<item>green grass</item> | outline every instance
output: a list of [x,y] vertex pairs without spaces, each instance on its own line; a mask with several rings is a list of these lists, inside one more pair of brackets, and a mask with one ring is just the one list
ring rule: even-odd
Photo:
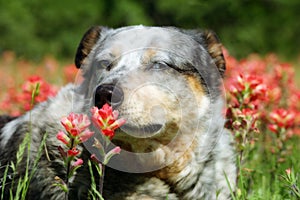
[[[1,190],[0,199],[4,200],[4,194],[5,188],[9,191],[10,196],[9,200],[25,200],[30,184],[31,180],[35,174],[35,173],[38,168],[38,163],[41,157],[44,147],[46,140],[47,134],[44,134],[41,144],[37,152],[37,155],[35,159],[31,165],[31,160],[30,162],[28,154],[30,151],[30,145],[31,141],[30,138],[30,133],[26,133],[25,137],[23,141],[20,145],[18,150],[16,154],[16,161],[14,162],[10,162],[10,163],[6,165],[4,173],[3,180],[1,184],[2,188]],[[21,162],[25,162],[26,164],[25,174],[21,174],[23,175],[17,177],[18,173],[18,169]],[[8,183],[6,178],[8,174],[12,174],[12,179],[10,183]],[[5,187],[10,184],[10,189]]]
[[[296,200],[300,198],[293,196],[290,186],[286,183],[282,177],[285,173],[285,169],[292,168],[295,170],[297,178],[299,179],[300,167],[300,137],[296,136],[286,142],[287,151],[282,154],[286,154],[283,160],[278,161],[278,155],[271,152],[269,148],[271,145],[263,142],[256,142],[254,149],[250,152],[248,157],[245,162],[241,164],[240,169],[240,173],[239,177],[238,188],[234,196],[234,199],[243,200],[280,200],[289,199]],[[299,181],[295,184],[299,188],[300,186]]]
[[[280,162],[277,161],[277,155],[268,150],[270,144],[263,143],[262,141],[257,142],[255,146],[248,156],[245,162],[241,164],[238,188],[232,195],[234,200],[283,200],[287,199],[294,200],[299,200],[299,197],[293,196],[290,186],[283,180],[282,175],[284,175],[286,169],[293,168],[299,181],[300,165],[300,137],[297,136],[292,138],[286,142],[287,150],[285,159]],[[21,196],[25,197],[30,181],[34,173],[37,168],[37,164],[40,157],[39,155],[34,162],[33,168],[28,175],[18,179],[14,184],[17,184],[17,189],[13,192],[10,188],[11,195],[11,199],[21,199]],[[5,178],[9,167],[12,168],[13,172],[16,172],[17,167],[20,160],[24,159],[24,153],[26,149],[29,141],[25,138],[23,143],[20,146],[17,155],[17,159],[16,163],[11,163],[6,169]],[[91,190],[90,198],[95,199],[99,198],[94,181]],[[2,184],[1,199],[3,198],[5,179]],[[43,142],[39,150],[41,152],[45,143]],[[300,186],[299,182],[295,185],[299,188]],[[45,142],[46,136],[43,139]]]

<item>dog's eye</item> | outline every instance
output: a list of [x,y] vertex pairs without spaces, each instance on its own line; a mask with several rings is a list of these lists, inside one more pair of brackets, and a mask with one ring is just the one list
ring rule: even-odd
[[111,62],[108,60],[101,60],[99,63],[99,67],[103,69],[105,69],[109,71],[110,70],[112,66],[112,62]]
[[151,68],[155,70],[160,70],[168,68],[169,65],[167,63],[161,62],[157,62],[153,64]]

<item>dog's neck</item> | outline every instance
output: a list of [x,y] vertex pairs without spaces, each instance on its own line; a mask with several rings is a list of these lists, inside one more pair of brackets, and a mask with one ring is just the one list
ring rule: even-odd
[[195,138],[187,150],[170,165],[164,168],[154,172],[155,176],[165,181],[174,188],[175,192],[182,194],[186,196],[192,195],[198,189],[197,185],[202,185],[201,183],[205,181],[203,177],[208,176],[214,176],[214,164],[212,157],[214,156],[217,143],[222,136],[224,129],[223,125],[225,121],[222,115],[223,104],[223,100],[220,98],[213,103],[212,116],[214,117],[205,121],[206,126],[210,126],[204,128],[204,133],[200,131],[195,134]]

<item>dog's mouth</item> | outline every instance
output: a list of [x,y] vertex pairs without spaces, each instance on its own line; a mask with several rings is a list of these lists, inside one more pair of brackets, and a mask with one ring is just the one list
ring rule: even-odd
[[[165,127],[161,124],[152,124],[140,126],[134,125],[130,123],[126,123],[116,131],[119,132],[116,134],[114,140],[113,138],[113,143],[118,146],[119,146],[123,149],[130,152],[139,153],[151,152],[155,150],[155,148],[150,148],[149,144],[153,143],[150,141],[156,140],[159,136],[162,131],[163,133],[163,127]],[[149,141],[147,142],[145,144],[145,141]]]
[[148,153],[153,152],[157,149],[170,144],[173,139],[176,138],[177,130],[170,130],[170,126],[173,124],[164,124],[154,123],[147,125],[134,125],[131,123],[127,123],[118,129],[113,141],[114,144],[129,152],[138,153]]
[[136,138],[147,138],[155,136],[155,135],[160,133],[163,127],[163,125],[161,124],[152,124],[139,126],[128,123],[125,123],[121,128],[120,126],[120,130],[128,135],[129,135]]

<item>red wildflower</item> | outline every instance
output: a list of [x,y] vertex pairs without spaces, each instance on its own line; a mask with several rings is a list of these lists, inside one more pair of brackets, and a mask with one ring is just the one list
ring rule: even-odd
[[264,83],[262,78],[258,76],[252,75],[239,75],[237,79],[237,87],[240,89],[237,91],[242,92],[246,93],[245,94],[245,95],[249,95],[249,100],[253,101],[257,99],[258,98],[264,99],[267,90],[267,86]]
[[95,132],[93,132],[88,129],[84,130],[79,136],[80,143],[81,141],[82,143],[88,140],[94,133]]
[[90,125],[90,120],[89,120],[87,115],[81,114],[70,113],[67,117],[63,117],[61,120],[61,123],[64,127],[66,131],[74,137],[78,136],[81,133]]
[[69,156],[73,156],[71,157],[76,156],[81,152],[77,149],[77,148],[73,148],[69,150],[68,149],[67,154]]
[[286,174],[289,175],[291,174],[291,169],[289,168],[285,170]]
[[268,124],[268,126],[269,130],[270,130],[275,133],[279,132],[278,131],[278,125],[274,124]]
[[106,104],[100,109],[96,108],[98,107],[93,107],[91,110],[92,116],[92,120],[97,127],[101,130],[103,134],[111,139],[112,139],[114,135],[114,131],[125,123],[125,120],[123,119],[117,119],[119,114],[117,110],[113,111],[112,108],[112,107],[107,104]]
[[103,129],[102,132],[104,135],[112,139],[114,136],[114,131],[109,129]]
[[270,117],[270,121],[274,124],[278,125],[278,127],[283,128],[287,128],[291,127],[294,123],[296,115],[294,111],[290,110],[288,110],[280,108],[272,111],[269,116]]
[[98,157],[94,154],[92,154],[90,157],[91,161],[98,164],[102,162],[97,158]]
[[83,160],[81,159],[77,159],[72,165],[73,167],[77,167],[82,165],[83,164]]
[[[69,150],[65,152],[62,147],[59,146],[59,150],[63,158],[70,157],[71,157],[71,160],[67,160],[69,164],[80,152],[77,148],[76,146],[80,143],[87,141],[94,133],[92,132],[87,128],[90,124],[90,122],[87,116],[88,115],[71,113],[66,117],[61,118],[61,123],[64,127],[68,134],[66,134],[62,131],[61,131],[56,135],[57,139],[63,142],[69,149]],[[81,161],[80,160],[76,160],[77,164]]]
[[43,80],[41,77],[37,76],[32,76],[27,79],[27,80],[22,86],[22,94],[19,95],[20,100],[26,111],[30,110],[33,107],[29,104],[31,103],[32,93],[35,88],[38,83],[39,85],[39,93],[34,98],[34,103],[38,103],[42,102],[46,100],[50,97],[55,96],[57,92],[57,89]]
[[116,147],[109,151],[105,156],[103,164],[106,165],[113,156],[117,154],[120,154],[121,150],[122,149],[118,146],[116,146]]
[[62,131],[60,131],[56,136],[56,138],[62,142],[67,145],[69,145],[70,141],[70,138]]
[[[32,107],[32,102],[35,106],[35,104],[42,102],[46,100],[50,97],[55,96],[56,92],[57,92],[57,88],[49,84],[39,76],[30,76],[26,81],[21,87],[22,89],[23,90],[19,91],[19,86],[14,83],[10,83],[6,84],[9,85],[8,91],[5,95],[0,104],[0,107],[1,111],[4,111],[12,115],[17,116],[21,114],[25,111],[29,111]],[[32,93],[36,88],[37,84],[39,84],[39,89],[37,93],[35,93],[33,101],[32,100]]]

